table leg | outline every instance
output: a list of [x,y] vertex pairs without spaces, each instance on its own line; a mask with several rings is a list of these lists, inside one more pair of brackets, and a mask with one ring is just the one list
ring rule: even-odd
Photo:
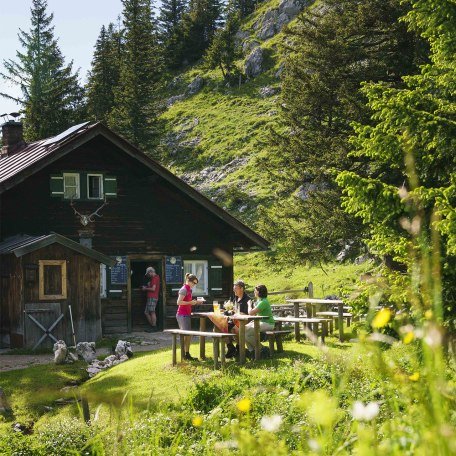
[[218,369],[219,365],[218,356],[219,358],[219,344],[217,339],[215,338],[213,338],[213,350],[214,364],[214,368],[217,369]]
[[[294,323],[295,333],[295,339],[298,343],[300,340],[300,324],[298,323]],[[294,317],[299,318],[299,303],[294,303]]]
[[322,333],[321,338],[323,344],[325,341],[325,339],[328,334],[328,325],[327,321],[323,321],[321,322],[322,328]]
[[[206,358],[205,353],[205,336],[200,336],[200,359],[204,360]],[[205,332],[206,330],[206,318],[204,317],[200,317],[200,330],[201,332]]]
[[255,343],[255,360],[259,360],[260,358],[260,321],[257,319],[255,319],[254,322]]
[[313,318],[315,314],[313,306],[311,303],[307,303],[306,306],[306,314],[307,318]]
[[177,363],[177,334],[173,334],[172,343],[172,363],[174,367]]
[[245,331],[246,321],[239,321],[240,324],[239,329],[239,358],[240,364],[245,364],[246,359],[245,346]]
[[225,340],[223,337],[221,340],[221,348],[220,352],[221,364],[221,369],[223,370],[225,367]]
[[339,338],[342,343],[344,338],[343,329],[343,303],[339,304],[338,305],[338,318],[339,334]]
[[185,352],[184,338],[185,336],[181,334],[180,336],[180,340],[181,356],[181,362],[185,361],[184,360]]

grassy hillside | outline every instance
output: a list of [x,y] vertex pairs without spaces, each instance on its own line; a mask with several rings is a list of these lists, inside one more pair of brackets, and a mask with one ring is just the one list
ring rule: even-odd
[[[259,159],[267,158],[271,151],[270,128],[278,128],[278,115],[280,99],[280,52],[278,46],[283,40],[283,30],[267,40],[260,40],[257,36],[260,29],[258,25],[266,13],[280,4],[279,0],[265,1],[241,26],[241,31],[248,35],[242,42],[260,44],[264,57],[262,74],[235,86],[227,86],[220,70],[207,70],[201,65],[189,69],[175,78],[168,86],[168,97],[178,96],[183,97],[170,106],[161,117],[165,130],[162,159],[166,165],[188,182],[248,223],[255,225],[255,209],[259,203],[267,204],[273,193],[266,174],[259,165]],[[204,87],[196,94],[183,96],[189,83],[197,76],[204,78]],[[248,45],[244,52],[244,57],[236,63],[242,71],[245,58],[253,48]],[[267,96],[259,91],[265,88],[270,89]]]

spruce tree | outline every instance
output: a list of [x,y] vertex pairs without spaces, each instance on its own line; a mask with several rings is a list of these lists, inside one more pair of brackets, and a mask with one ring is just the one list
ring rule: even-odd
[[17,60],[4,61],[5,73],[0,74],[3,78],[18,86],[23,94],[17,99],[4,93],[0,95],[7,98],[13,99],[21,105],[24,117],[25,136],[28,142],[57,134],[72,125],[81,121],[85,117],[84,93],[78,82],[78,73],[72,73],[72,62],[66,65],[54,35],[54,27],[52,26],[53,14],[47,14],[47,0],[33,0],[31,11],[31,27],[29,33],[21,30],[18,35],[23,51],[17,51]]
[[228,16],[225,25],[217,30],[213,40],[205,55],[205,65],[212,69],[217,67],[221,69],[223,76],[226,81],[231,81],[236,75],[236,68],[234,63],[241,55],[240,50],[236,43],[235,35],[239,28],[239,17],[237,13],[233,13]]
[[189,11],[183,17],[182,21],[183,35],[182,58],[183,63],[192,63],[198,61],[204,54],[211,42],[217,29],[221,24],[221,16],[222,8],[219,0],[190,0]]
[[151,0],[122,0],[123,6],[124,44],[122,54],[119,85],[115,88],[115,105],[109,117],[109,125],[114,129],[145,151],[150,150],[154,142],[157,132],[158,94],[162,64],[156,28],[152,13]]
[[88,78],[87,89],[87,105],[89,117],[97,121],[101,121],[107,124],[111,112],[115,104],[114,93],[116,88],[119,83],[120,75],[121,51],[121,31],[115,30],[114,24],[110,23],[108,27],[102,26],[99,36],[96,43],[92,65]]
[[351,252],[356,253],[363,244],[361,224],[357,219],[341,210],[340,191],[335,182],[336,171],[356,168],[361,169],[368,168],[368,161],[353,160],[349,155],[353,121],[367,121],[370,112],[360,89],[363,81],[384,81],[392,85],[401,84],[401,75],[409,73],[416,68],[419,45],[415,36],[407,32],[406,26],[399,19],[407,9],[397,0],[325,0],[325,8],[309,8],[298,19],[297,26],[289,31],[287,42],[285,71],[283,81],[281,107],[283,133],[272,135],[279,152],[268,157],[267,167],[277,184],[277,202],[270,213],[279,223],[264,223],[263,230],[271,239],[279,239],[278,245],[289,255],[314,261],[331,260],[348,245],[352,245]]

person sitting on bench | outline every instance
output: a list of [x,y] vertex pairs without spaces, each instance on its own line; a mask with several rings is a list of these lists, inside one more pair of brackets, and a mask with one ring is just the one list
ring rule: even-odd
[[[233,284],[233,289],[234,295],[231,300],[235,304],[235,308],[238,313],[247,315],[251,304],[251,299],[249,295],[245,291],[245,284],[242,280],[238,280]],[[239,352],[239,341],[238,336],[237,339],[237,346],[235,347],[231,340],[227,344],[227,351],[226,358],[234,358]],[[239,334],[238,322],[235,321],[234,323],[229,323],[229,331],[237,335]]]
[[[258,315],[268,317],[260,321],[260,332],[274,330],[275,323],[270,304],[267,298],[268,292],[266,286],[262,284],[255,286],[254,293],[256,300],[255,307],[249,311],[249,315]],[[250,359],[254,359],[255,336],[254,323],[253,321],[246,325],[246,343],[248,351],[247,355]],[[270,353],[267,347],[262,346],[261,351],[262,357],[268,357]]]

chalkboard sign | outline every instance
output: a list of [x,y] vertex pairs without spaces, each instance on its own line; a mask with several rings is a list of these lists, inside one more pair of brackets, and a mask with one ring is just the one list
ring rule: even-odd
[[182,273],[182,258],[175,256],[167,256],[165,259],[165,271],[166,283],[173,284],[180,284],[183,282]]
[[117,263],[111,267],[111,284],[127,284],[127,270],[126,257],[117,256],[116,259]]

